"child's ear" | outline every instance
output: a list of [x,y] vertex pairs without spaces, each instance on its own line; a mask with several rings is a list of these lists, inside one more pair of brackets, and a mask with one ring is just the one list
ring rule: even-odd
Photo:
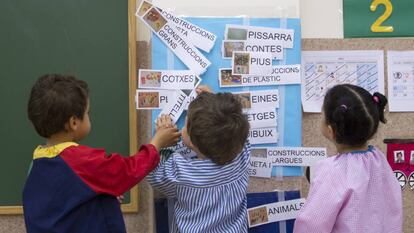
[[332,141],[335,141],[335,133],[331,125],[327,125],[327,127],[328,139]]
[[68,121],[65,125],[66,132],[67,131],[73,131],[77,130],[79,124],[78,122],[78,118],[74,116],[71,116]]

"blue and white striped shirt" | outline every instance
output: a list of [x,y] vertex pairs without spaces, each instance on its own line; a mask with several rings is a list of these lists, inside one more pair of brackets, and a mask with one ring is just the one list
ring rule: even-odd
[[227,232],[238,233],[247,232],[247,200],[246,196],[248,181],[248,166],[250,154],[250,144],[246,143],[243,150],[231,163],[221,166],[214,163],[209,159],[199,160],[194,160],[188,159],[175,152],[170,158],[163,162],[152,172],[147,177],[148,182],[154,187],[170,198],[174,198],[174,217],[170,231],[173,232],[190,233],[209,232],[214,233],[218,232],[223,233]]

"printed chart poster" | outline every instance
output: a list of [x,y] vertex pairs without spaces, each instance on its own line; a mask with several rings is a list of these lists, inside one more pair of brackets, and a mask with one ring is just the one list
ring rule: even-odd
[[[224,40],[226,25],[237,25],[242,26],[247,21],[242,18],[200,18],[184,18],[185,20],[206,30],[217,36],[216,43],[209,53],[202,52],[211,63],[206,72],[198,76],[202,79],[201,85],[209,85],[214,92],[246,92],[251,93],[255,91],[277,90],[279,97],[279,108],[272,108],[277,114],[272,121],[271,126],[266,125],[258,129],[267,128],[268,130],[251,133],[257,137],[264,136],[267,141],[259,146],[289,146],[296,147],[301,145],[301,126],[302,122],[301,117],[302,112],[300,98],[300,61],[301,42],[300,19],[259,18],[250,18],[247,26],[253,26],[278,29],[284,27],[294,34],[292,41],[292,48],[287,49],[284,46],[284,60],[282,61],[272,59],[272,68],[279,66],[293,66],[277,70],[277,74],[270,74],[265,77],[261,76],[255,81],[250,81],[261,84],[251,85],[227,86],[220,86],[218,79],[219,69],[229,69],[231,75],[232,59],[223,59],[222,54],[222,41]],[[171,52],[165,43],[155,35],[152,41],[152,70],[188,70],[186,66],[176,55],[170,56]],[[271,176],[275,176],[281,172],[285,176],[303,176],[303,169],[299,167],[278,167],[272,166]],[[184,110],[177,122],[179,128],[183,127],[186,114]],[[299,82],[293,83],[286,85],[282,81],[290,80],[291,77],[298,77]],[[160,113],[160,110],[152,110],[153,122]],[[257,114],[254,119],[263,119],[268,118],[270,114],[266,116]],[[284,39],[290,40],[286,35]],[[270,138],[276,139],[272,141]]]
[[324,97],[328,89],[339,84],[350,84],[357,85],[367,90],[372,94],[376,92],[384,93],[384,62],[383,51],[374,51],[306,51],[302,52],[302,65],[303,69],[302,76],[302,101],[304,112],[321,112]]
[[414,112],[414,51],[388,51],[387,55],[388,73],[388,90],[389,112]]

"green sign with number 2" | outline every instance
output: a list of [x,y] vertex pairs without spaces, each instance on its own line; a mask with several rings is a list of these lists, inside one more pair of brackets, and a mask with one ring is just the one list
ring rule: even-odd
[[414,0],[343,0],[344,38],[362,37],[407,37],[414,36]]

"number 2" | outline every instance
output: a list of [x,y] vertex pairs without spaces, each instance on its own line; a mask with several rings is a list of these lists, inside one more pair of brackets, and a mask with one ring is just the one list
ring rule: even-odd
[[392,13],[393,7],[390,1],[391,0],[375,0],[371,3],[370,8],[371,11],[376,11],[378,5],[384,5],[385,7],[385,11],[371,26],[371,31],[374,32],[393,32],[393,26],[382,26],[381,24],[390,17],[391,13]]

